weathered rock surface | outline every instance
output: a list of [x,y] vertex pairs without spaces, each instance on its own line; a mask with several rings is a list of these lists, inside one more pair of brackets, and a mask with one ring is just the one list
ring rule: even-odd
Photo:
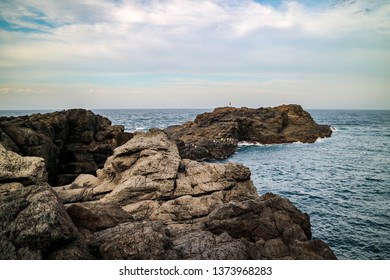
[[[239,164],[229,163],[221,164],[201,162],[181,158],[178,147],[163,130],[153,129],[146,133],[135,133],[133,138],[121,146],[117,147],[96,174],[81,174],[70,184],[53,188],[49,186],[43,158],[21,156],[0,145],[0,259],[336,259],[335,255],[323,241],[311,239],[311,229],[309,216],[300,212],[286,199],[272,194],[258,195],[250,179],[250,170]],[[18,149],[22,147],[36,151],[56,151],[61,154],[72,141],[73,134],[68,131],[63,144],[57,146],[47,134],[39,134],[34,130],[39,123],[33,125],[27,121],[27,125],[6,126],[11,130],[26,129],[26,146],[16,145],[23,137],[16,141],[6,134],[2,135],[9,148]],[[115,144],[111,132],[98,130],[93,137],[81,144],[85,148],[100,144],[95,139],[99,133],[108,133],[106,145]],[[43,122],[39,131],[56,129]]]
[[146,219],[161,220],[167,223],[183,222],[187,221],[191,222],[207,215],[218,206],[233,199],[239,200],[257,197],[255,188],[250,180],[250,170],[242,165],[232,163],[222,164],[203,163],[189,160],[181,160],[177,147],[173,141],[169,140],[167,134],[160,130],[153,129],[147,133],[136,133],[131,141],[117,148],[112,156],[108,158],[103,169],[98,170],[97,177],[81,175],[70,185],[54,188],[65,203],[70,203],[91,201],[120,206],[138,220]]
[[241,141],[264,144],[273,144],[298,142],[309,143],[315,142],[318,138],[331,137],[332,131],[329,126],[316,124],[312,117],[298,105],[283,105],[272,108],[261,108],[257,109],[225,107],[221,108],[217,108],[212,112],[198,115],[194,121],[188,122],[181,125],[169,127],[165,130],[171,138],[175,140],[179,148],[181,157],[196,160],[219,159],[225,159],[236,151],[237,144]]
[[267,194],[259,197],[250,179],[250,170],[239,164],[221,164],[198,162],[180,158],[177,146],[163,131],[154,129],[147,133],[136,133],[132,139],[115,150],[102,169],[98,170],[96,177],[81,175],[72,184],[54,188],[56,192],[64,202],[69,214],[87,242],[90,251],[95,258],[108,259],[335,259],[334,253],[323,241],[311,240],[310,221],[308,215],[300,212],[288,200],[272,194]]
[[84,240],[67,213],[62,203],[49,185],[45,183],[46,177],[43,160],[42,158],[28,157],[22,157],[10,151],[6,151],[0,144],[0,259],[88,259],[92,258]]
[[114,148],[121,145],[131,138],[130,134],[124,133],[124,128],[121,126],[115,126],[106,118],[83,109],[74,109],[70,110],[45,114],[34,114],[29,116],[13,117],[0,117],[0,143],[7,149],[25,156],[35,156],[43,158],[45,162],[50,185],[63,185],[72,182],[78,175],[83,173],[90,174],[95,174],[97,169],[103,167],[107,157],[111,155]]
[[22,157],[16,153],[6,150],[0,143],[0,183],[14,182],[18,182],[24,185],[27,185],[33,183],[43,182],[47,180],[47,174],[45,168],[44,160],[42,158],[34,157]]

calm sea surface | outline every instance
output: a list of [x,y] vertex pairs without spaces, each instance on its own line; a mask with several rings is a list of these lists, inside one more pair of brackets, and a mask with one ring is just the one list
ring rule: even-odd
[[[239,162],[251,168],[252,178],[260,194],[271,192],[287,197],[302,211],[310,215],[312,225],[313,237],[321,239],[329,244],[339,259],[390,259],[390,111],[312,110],[308,110],[318,123],[331,125],[335,130],[331,138],[323,139],[312,144],[247,145],[242,144],[236,153],[227,161]],[[153,127],[162,128],[194,119],[197,114],[211,110],[203,109],[148,109],[140,110],[131,109],[127,110],[95,110],[93,111],[107,117],[115,124],[124,125],[127,131],[144,130]],[[0,115],[20,115],[33,113],[30,111],[0,111]]]

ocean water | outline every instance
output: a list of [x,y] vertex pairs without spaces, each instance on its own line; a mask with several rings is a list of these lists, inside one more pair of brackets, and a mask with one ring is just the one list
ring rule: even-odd
[[[292,201],[298,209],[309,214],[312,226],[313,238],[324,240],[333,250],[339,259],[390,259],[390,111],[317,110],[308,110],[318,123],[331,125],[335,130],[332,137],[320,140],[312,144],[299,143],[271,145],[240,145],[238,151],[226,161],[239,162],[250,168],[252,175],[251,177],[260,195],[270,191],[285,197]],[[131,109],[125,110],[95,110],[93,111],[107,117],[115,124],[125,125],[125,131],[146,130],[152,127],[162,128],[192,120],[199,114],[212,109]],[[33,113],[29,111],[0,111],[0,115],[19,115]]]
[[239,151],[228,160],[238,162],[250,167],[253,179],[259,193],[271,192],[279,194],[291,200],[300,210],[308,213],[311,218],[313,237],[324,240],[332,248],[339,259],[390,259],[390,111],[359,111],[311,110],[311,114],[318,123],[329,124],[335,128],[332,138],[322,139],[313,144],[303,144],[299,143],[275,145],[249,146],[240,146]]

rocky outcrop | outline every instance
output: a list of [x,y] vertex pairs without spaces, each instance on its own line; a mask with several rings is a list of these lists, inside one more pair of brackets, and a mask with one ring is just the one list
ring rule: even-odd
[[11,151],[6,150],[0,143],[0,184],[9,183],[20,183],[25,185],[43,182],[47,181],[47,174],[45,168],[44,160],[42,158],[34,157],[23,157]]
[[175,140],[180,150],[180,153],[183,158],[198,160],[217,159],[224,159],[231,155],[236,151],[237,145],[240,141],[244,141],[252,143],[269,144],[289,143],[296,142],[310,143],[315,142],[318,138],[331,137],[332,131],[329,126],[316,124],[312,117],[298,105],[284,105],[272,108],[261,108],[257,109],[225,107],[216,109],[212,112],[198,115],[194,121],[188,122],[178,126],[173,126],[165,129],[171,138]]
[[230,163],[224,164],[213,164],[181,159],[177,147],[173,141],[169,140],[167,134],[160,130],[154,129],[147,133],[136,133],[133,139],[116,149],[113,155],[107,159],[103,169],[97,171],[97,177],[81,175],[70,185],[54,188],[65,203],[84,202],[92,201],[119,206],[138,220],[148,219],[161,220],[168,224],[187,221],[192,223],[207,215],[217,207],[233,199],[238,200],[249,199],[257,197],[255,188],[250,180],[250,173],[249,169],[239,164]]
[[81,175],[72,184],[53,188],[64,203],[69,215],[85,240],[92,255],[99,259],[334,259],[335,255],[325,243],[319,240],[311,240],[310,220],[307,214],[303,214],[286,199],[272,194],[266,194],[259,197],[250,179],[250,170],[239,164],[230,163],[222,164],[199,162],[181,158],[176,144],[161,130],[153,129],[146,133],[136,133],[132,139],[122,146],[115,149],[113,155],[108,158],[103,168],[97,171],[97,177],[90,175]]
[[[181,158],[178,145],[164,131],[153,129],[146,133],[135,133],[131,140],[118,147],[126,138],[121,127],[111,126],[108,120],[84,110],[72,110],[51,114],[17,118],[1,118],[0,126],[1,130],[0,161],[0,259],[335,259],[333,252],[323,241],[311,239],[311,228],[309,216],[301,212],[287,199],[270,193],[259,196],[251,180],[249,169],[239,164],[231,163],[222,164],[201,162]],[[222,151],[224,146],[234,144],[242,138],[228,138],[226,133],[221,139],[207,138],[205,143],[212,143]],[[69,184],[52,188],[47,182],[47,177],[57,183],[76,177],[74,181]],[[295,135],[286,125],[283,130],[284,135]],[[299,123],[298,119],[288,117],[288,123]],[[24,154],[42,154],[42,157],[20,156]],[[190,151],[203,152],[195,146],[190,146]],[[198,122],[206,124],[199,115]],[[185,147],[189,145],[175,139]]]
[[42,158],[32,157],[22,157],[15,153],[7,150],[0,144],[0,259],[89,259],[93,257],[89,252],[88,248],[83,238],[67,213],[62,203],[51,188],[46,182],[46,173]]
[[94,174],[98,168],[102,168],[108,156],[112,155],[113,149],[121,145],[131,138],[131,135],[124,132],[123,126],[115,126],[106,118],[83,109],[73,109],[70,110],[45,114],[34,114],[29,116],[13,117],[0,117],[0,142],[6,149],[17,153],[24,156],[35,156],[43,158],[45,162],[48,175],[48,180],[51,185],[63,185],[71,182],[80,174]]

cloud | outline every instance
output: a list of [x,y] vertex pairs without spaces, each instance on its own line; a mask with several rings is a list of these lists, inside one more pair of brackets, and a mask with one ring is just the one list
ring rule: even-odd
[[294,81],[294,75],[337,75],[369,77],[385,77],[390,71],[390,58],[388,52],[390,45],[390,1],[324,1],[320,4],[307,5],[308,1],[284,1],[278,6],[268,5],[269,1],[233,0],[131,0],[61,1],[16,0],[0,2],[0,86],[60,86],[73,85],[87,90],[94,85],[110,88],[140,86],[146,89],[148,84],[170,87],[174,81],[183,81],[183,75],[187,75],[187,86],[191,79],[194,89],[200,80],[204,85],[221,84],[227,86],[244,76],[239,85],[249,87],[253,77],[287,81]]

